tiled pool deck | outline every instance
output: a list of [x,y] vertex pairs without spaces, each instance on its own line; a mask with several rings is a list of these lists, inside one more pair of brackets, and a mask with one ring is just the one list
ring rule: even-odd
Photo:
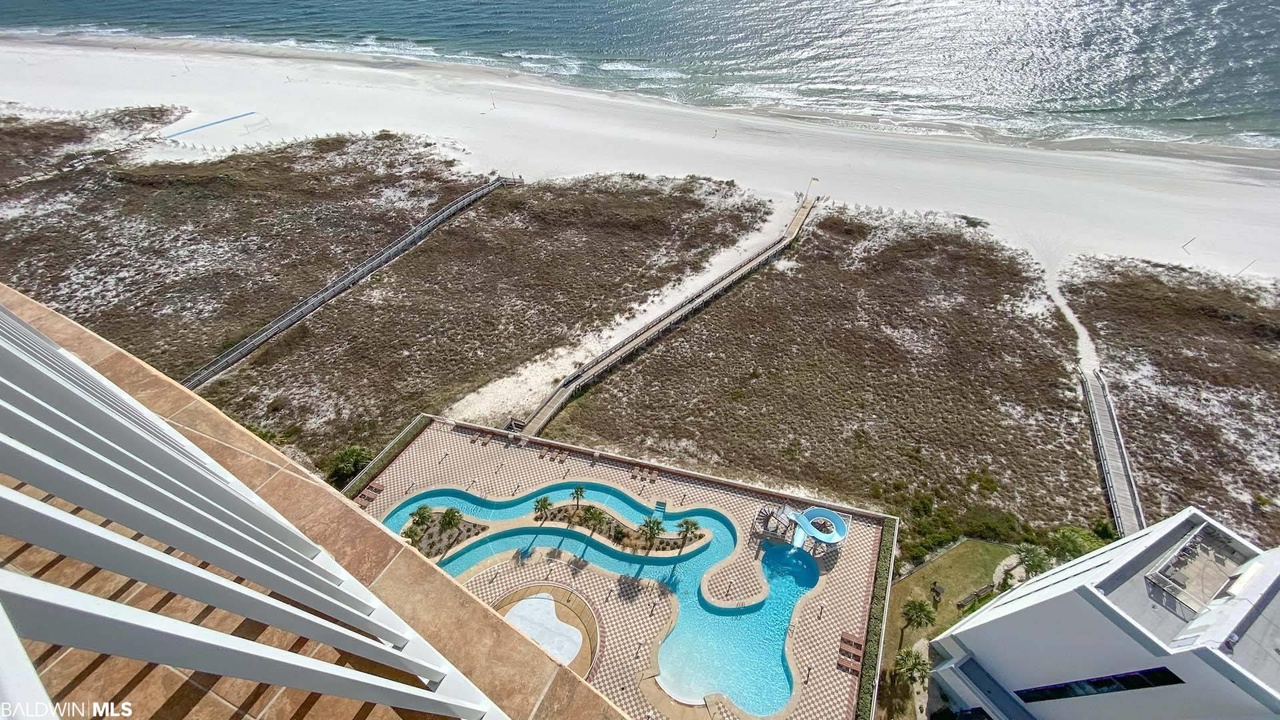
[[[100,373],[168,423],[235,476],[330,555],[495,701],[512,720],[622,720],[622,711],[549,656],[496,613],[336,491],[182,385],[81,326],[0,283],[0,304]],[[166,720],[421,720],[427,715],[296,689],[24,640],[23,644],[49,694],[59,702],[88,704],[106,699],[132,703],[133,717]],[[352,666],[352,658],[332,648],[8,537],[0,526],[0,567],[208,628],[239,634],[245,638],[338,665]],[[22,488],[23,493],[70,512],[76,507],[1,474],[0,485]],[[79,515],[132,538],[135,532],[81,510]]]
[[[408,497],[428,489],[450,487],[492,498],[509,498],[552,483],[578,480],[611,483],[650,505],[665,500],[670,511],[699,507],[718,509],[736,524],[740,541],[733,554],[704,577],[703,590],[711,601],[730,607],[760,600],[767,590],[751,528],[760,507],[788,502],[801,511],[809,506],[803,499],[781,496],[695,474],[538,439],[445,420],[435,420],[376,478],[386,488],[367,509],[374,517],[383,518]],[[629,583],[592,566],[570,565],[570,557],[552,557],[540,550],[522,561],[503,554],[481,564],[460,578],[469,590],[491,605],[524,585],[552,582],[572,587],[592,608],[601,620],[599,655],[588,680],[633,718],[750,718],[714,695],[706,707],[676,704],[656,686],[657,649],[674,621],[676,602],[654,582]],[[860,679],[837,669],[841,633],[865,636],[884,519],[874,514],[854,511],[848,534],[837,550],[818,557],[822,580],[797,605],[787,646],[796,688],[790,703],[774,717],[801,720],[833,720],[853,717]],[[865,682],[872,682],[878,648],[867,647]],[[636,467],[659,470],[653,483],[635,478]],[[561,462],[550,452],[539,458],[544,448],[570,451]]]

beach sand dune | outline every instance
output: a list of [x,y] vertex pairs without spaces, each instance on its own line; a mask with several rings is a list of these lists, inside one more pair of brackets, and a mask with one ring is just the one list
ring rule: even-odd
[[[1050,150],[993,144],[965,138],[867,131],[767,114],[690,107],[634,96],[569,88],[544,80],[487,68],[200,41],[12,36],[0,41],[0,100],[70,110],[132,105],[177,104],[193,111],[165,132],[171,134],[247,113],[252,114],[175,137],[188,144],[227,148],[326,133],[387,129],[425,134],[451,145],[470,169],[541,178],[619,171],[679,176],[692,173],[733,180],[784,207],[816,176],[815,190],[840,202],[910,210],[945,210],[984,218],[998,237],[1026,249],[1050,269],[1081,253],[1117,254],[1201,266],[1226,273],[1280,274],[1280,153],[1169,144],[1165,156],[1091,150]],[[1214,154],[1233,156],[1234,163],[1204,159]]]

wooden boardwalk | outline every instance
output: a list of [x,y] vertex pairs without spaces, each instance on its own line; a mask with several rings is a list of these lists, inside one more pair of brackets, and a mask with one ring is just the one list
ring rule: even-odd
[[1081,371],[1081,381],[1090,415],[1093,439],[1103,480],[1116,529],[1122,538],[1146,527],[1138,493],[1108,389],[1100,373],[1096,371],[1090,372]]
[[783,236],[742,261],[698,292],[656,318],[634,333],[597,356],[563,379],[557,387],[524,422],[513,419],[507,427],[532,436],[540,434],[553,417],[578,393],[597,380],[615,365],[654,340],[781,253],[797,237],[816,201],[816,197],[808,197],[801,203]]
[[392,243],[331,281],[323,288],[291,308],[229,349],[183,380],[182,384],[189,389],[197,389],[246,358],[269,340],[289,329],[353,286],[415,247],[425,239],[428,234],[456,214],[500,187],[522,184],[522,180],[499,177],[486,184],[472,190],[447,204]]

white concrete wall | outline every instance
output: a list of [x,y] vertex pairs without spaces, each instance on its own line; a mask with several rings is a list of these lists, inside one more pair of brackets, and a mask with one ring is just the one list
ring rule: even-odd
[[1032,703],[1026,706],[1040,720],[1078,720],[1082,718],[1121,718],[1128,720],[1183,718],[1234,718],[1275,717],[1240,689],[1190,653],[1156,656],[1115,625],[1077,592],[1051,596],[990,621],[967,626],[953,633],[997,681],[1010,691],[1164,666],[1182,678],[1186,684]]

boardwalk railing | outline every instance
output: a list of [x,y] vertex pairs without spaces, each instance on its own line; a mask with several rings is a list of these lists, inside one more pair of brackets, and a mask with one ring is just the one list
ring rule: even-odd
[[537,436],[567,402],[618,363],[666,332],[763,265],[777,257],[795,239],[817,198],[809,198],[803,202],[783,236],[754,254],[745,258],[700,291],[686,298],[586,363],[560,381],[556,388],[525,421],[511,420],[507,429],[518,430],[530,436]]
[[1107,385],[1100,372],[1087,373],[1082,370],[1079,375],[1089,411],[1093,436],[1102,475],[1117,532],[1123,537],[1146,527],[1146,521],[1141,508],[1140,499]]
[[454,215],[501,186],[520,184],[520,180],[500,177],[455,199],[392,243],[341,275],[325,287],[288,310],[183,380],[182,384],[189,389],[196,389],[243,360],[273,337],[287,330],[345,291],[420,243],[427,235]]

